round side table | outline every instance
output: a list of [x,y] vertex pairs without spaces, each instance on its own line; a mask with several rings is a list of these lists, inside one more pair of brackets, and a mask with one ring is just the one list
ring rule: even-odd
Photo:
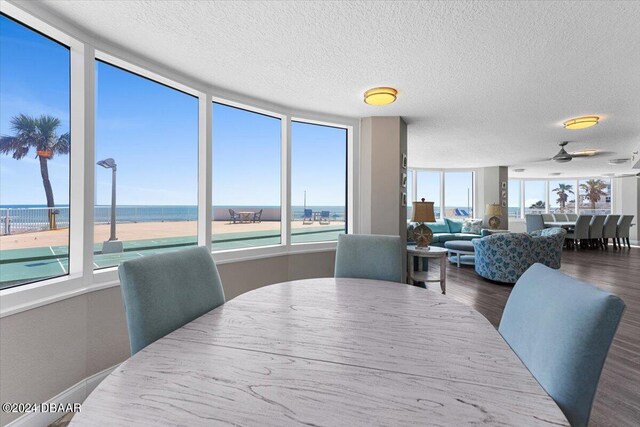
[[[446,294],[446,265],[448,250],[444,248],[430,246],[429,250],[419,249],[414,245],[409,245],[407,248],[407,254],[408,258],[407,263],[408,269],[407,280],[409,284],[415,284],[415,282],[440,282],[440,286],[443,294]],[[440,258],[440,275],[439,279],[428,279],[428,271],[414,271],[414,257],[423,258]],[[420,269],[422,264],[420,263]]]

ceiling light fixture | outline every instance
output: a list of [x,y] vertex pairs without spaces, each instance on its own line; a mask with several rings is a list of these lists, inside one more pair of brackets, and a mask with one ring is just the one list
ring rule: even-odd
[[625,163],[631,159],[628,158],[621,158],[617,159],[611,159],[607,162],[611,165],[616,165]]
[[364,102],[370,105],[374,105],[378,106],[385,105],[395,102],[397,95],[397,90],[393,88],[389,87],[378,87],[366,91],[364,94]]
[[586,149],[577,151],[571,153],[571,155],[576,156],[592,156],[596,154],[600,150],[594,149]]
[[523,168],[518,168],[513,170],[515,171],[513,172],[521,173],[519,172],[523,172],[526,170]]
[[548,174],[551,176],[558,176],[562,174],[561,172],[553,172]]
[[574,130],[582,129],[590,127],[595,125],[599,123],[600,117],[598,116],[586,116],[582,117],[574,118],[563,122],[564,128]]

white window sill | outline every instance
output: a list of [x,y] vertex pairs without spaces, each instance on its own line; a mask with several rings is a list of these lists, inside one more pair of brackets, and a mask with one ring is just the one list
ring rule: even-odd
[[[87,277],[80,275],[70,275],[44,280],[29,284],[18,286],[0,291],[0,318],[15,314],[69,298],[119,285],[117,266],[91,271]],[[221,265],[296,254],[311,253],[334,251],[336,247],[336,241],[331,242],[305,243],[298,244],[236,249],[216,252],[212,254],[216,264]]]

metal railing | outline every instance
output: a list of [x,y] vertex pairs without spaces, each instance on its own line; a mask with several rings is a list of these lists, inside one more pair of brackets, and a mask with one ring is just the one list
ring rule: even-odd
[[41,207],[35,208],[0,208],[0,235],[5,235],[57,229],[69,227],[69,207],[55,207],[53,208]]

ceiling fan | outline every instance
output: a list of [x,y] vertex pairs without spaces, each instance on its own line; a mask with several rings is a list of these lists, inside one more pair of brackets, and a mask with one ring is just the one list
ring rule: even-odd
[[550,159],[560,163],[570,162],[573,158],[590,157],[602,153],[595,150],[585,150],[580,152],[572,153],[568,153],[564,148],[570,141],[564,141],[558,144],[561,148],[559,152],[555,156]]

